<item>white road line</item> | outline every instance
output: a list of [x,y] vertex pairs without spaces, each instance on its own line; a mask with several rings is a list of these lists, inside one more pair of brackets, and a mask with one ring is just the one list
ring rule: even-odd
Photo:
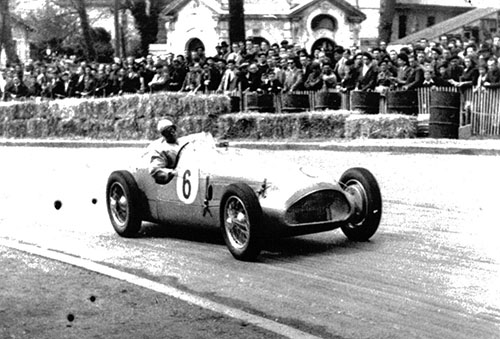
[[0,239],[0,245],[65,263],[117,279],[167,295],[214,312],[220,313],[225,315],[251,324],[283,336],[291,338],[316,339],[320,338],[283,324],[230,307],[183,291],[166,285],[109,267],[89,260],[54,251],[54,250],[42,248],[34,245],[25,244],[5,239]]

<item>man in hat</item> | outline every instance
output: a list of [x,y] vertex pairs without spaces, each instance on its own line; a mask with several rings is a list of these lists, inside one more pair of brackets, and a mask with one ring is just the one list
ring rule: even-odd
[[175,168],[176,164],[177,155],[180,149],[180,147],[177,136],[177,129],[175,124],[169,119],[161,119],[158,123],[157,128],[158,132],[163,136],[156,140],[148,146],[147,153],[150,157],[150,161],[149,170],[151,175],[157,184],[165,185],[173,179],[177,173]]

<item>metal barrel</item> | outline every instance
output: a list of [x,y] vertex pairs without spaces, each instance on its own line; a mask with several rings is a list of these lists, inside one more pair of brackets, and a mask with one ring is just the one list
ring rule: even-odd
[[266,112],[275,112],[274,103],[274,99],[272,94],[247,93],[246,98],[247,103],[246,108],[247,111]]
[[366,114],[379,114],[380,98],[380,93],[376,92],[353,91],[350,93],[351,101],[351,110],[355,111],[359,111]]
[[230,107],[231,111],[229,112],[234,113],[241,112],[240,104],[241,100],[242,99],[238,96],[230,96]]
[[308,111],[310,107],[309,96],[308,94],[282,94],[282,112],[287,112],[291,113]]
[[409,115],[418,115],[418,100],[417,91],[411,90],[407,91],[389,91],[386,93],[387,103],[387,113]]
[[460,93],[456,92],[431,91],[430,100],[429,134],[429,138],[441,138],[458,139],[458,135],[460,114]]
[[320,91],[315,93],[315,103],[314,110],[324,110],[329,109],[336,110],[340,109],[342,101],[341,93],[337,92]]

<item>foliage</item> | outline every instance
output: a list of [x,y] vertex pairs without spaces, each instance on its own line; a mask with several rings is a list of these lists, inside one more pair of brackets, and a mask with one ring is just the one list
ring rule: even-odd
[[[84,58],[86,54],[86,49],[78,22],[78,17],[72,9],[67,7],[60,7],[49,2],[46,6],[42,7],[28,15],[25,20],[35,30],[32,34],[32,46],[37,57],[41,59],[46,58],[45,51],[48,47],[54,52],[58,54],[72,54],[76,55],[80,58]],[[93,40],[98,62],[108,62],[112,60],[113,54],[113,48],[111,44],[111,35],[103,28],[97,27],[91,29],[92,40]]]
[[8,63],[18,63],[19,59],[16,52],[14,41],[12,35],[12,30],[9,0],[0,0],[0,52],[4,47],[6,54]]
[[159,20],[159,16],[162,11],[173,0],[125,0],[125,6],[131,13],[134,18],[136,27],[139,32],[141,39],[139,54],[144,56],[148,54],[149,48],[149,44],[155,43],[157,39]]

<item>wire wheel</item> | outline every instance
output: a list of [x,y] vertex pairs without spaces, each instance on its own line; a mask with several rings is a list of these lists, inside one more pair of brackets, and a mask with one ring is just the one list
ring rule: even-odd
[[236,196],[232,196],[227,199],[225,206],[224,220],[224,227],[229,241],[233,247],[240,250],[247,246],[250,236],[250,226],[247,211],[241,199]]
[[109,217],[114,229],[120,236],[129,237],[133,237],[137,235],[140,229],[142,221],[141,216],[140,192],[133,176],[128,171],[115,171],[109,177],[106,189],[106,202]]
[[226,245],[231,253],[236,259],[246,261],[251,261],[255,259],[261,251],[262,231],[262,210],[258,199],[253,189],[246,184],[242,183],[228,185],[221,199],[220,220],[221,229]]
[[118,182],[114,182],[111,186],[110,190],[109,201],[110,209],[111,213],[111,217],[116,224],[124,228],[129,218],[130,211],[127,197],[126,198],[124,187]]

